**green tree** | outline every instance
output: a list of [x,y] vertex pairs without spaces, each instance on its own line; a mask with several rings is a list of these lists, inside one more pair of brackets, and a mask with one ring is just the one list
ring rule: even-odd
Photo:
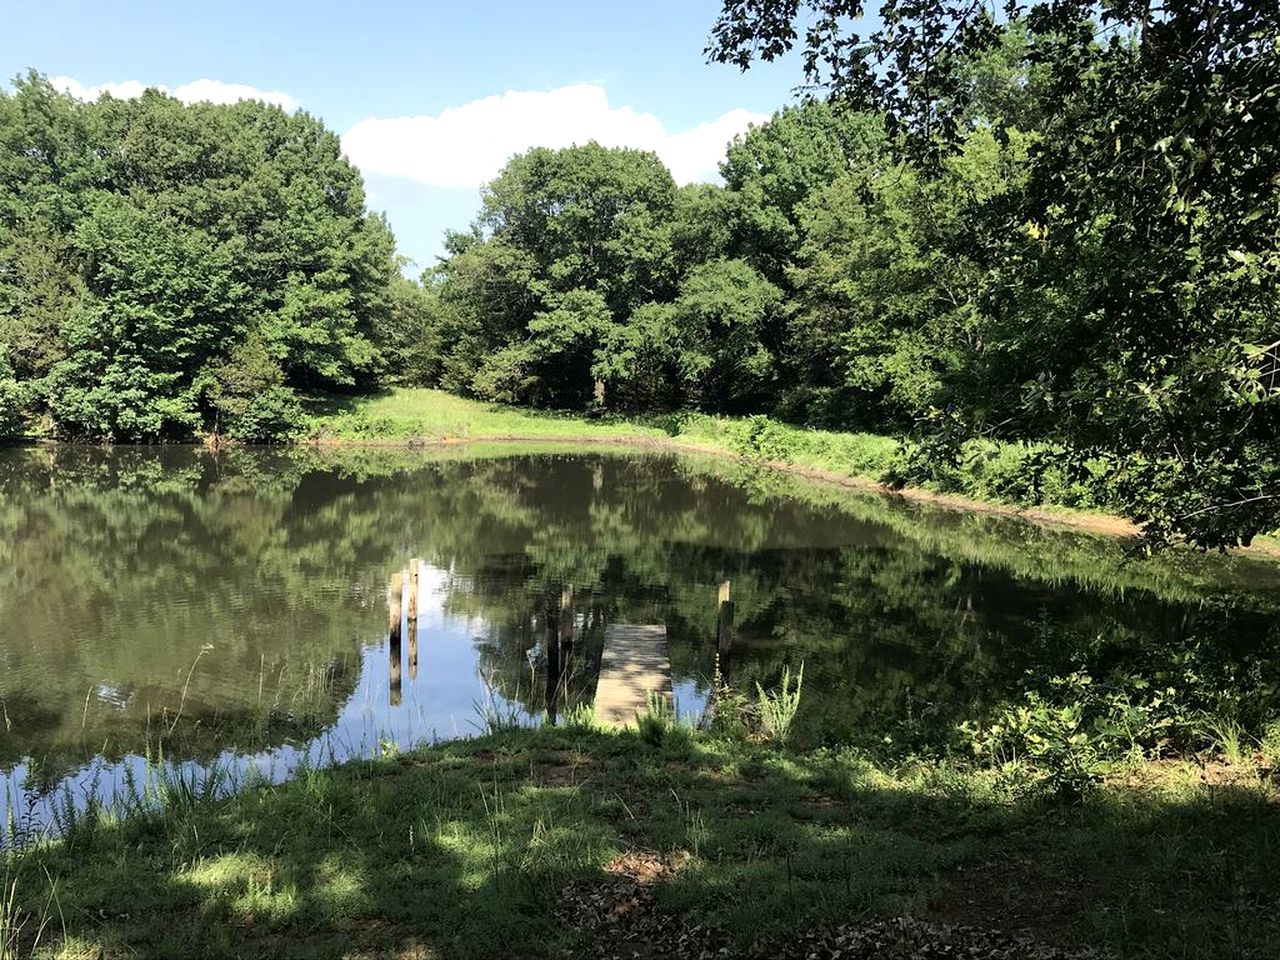
[[5,347],[0,346],[0,439],[20,436],[23,432],[25,424],[24,412],[28,401],[27,392],[23,385],[16,378]]
[[[93,104],[79,103],[34,74],[16,81],[13,94],[0,93],[0,341],[7,343],[16,375],[61,435],[126,440],[188,437],[201,428],[226,429],[225,410],[207,400],[205,385],[245,350],[265,355],[283,378],[269,386],[276,426],[248,431],[261,440],[297,414],[293,390],[365,389],[401,361],[390,342],[384,358],[380,338],[397,328],[388,321],[393,310],[409,312],[396,290],[399,277],[393,238],[384,218],[366,213],[360,174],[343,158],[339,138],[312,117],[255,102],[186,105],[154,89],[128,102],[105,95]],[[265,393],[254,408],[265,411]]]
[[783,108],[767,122],[734,139],[720,168],[727,187],[736,194],[736,230],[740,253],[775,282],[785,282],[785,266],[790,262],[799,239],[799,207],[809,196],[853,168],[875,171],[886,155],[887,145],[879,118],[871,114],[854,113],[815,99],[798,106]]
[[63,322],[66,357],[53,366],[48,379],[50,408],[61,434],[123,440],[189,437],[199,425],[195,376],[226,330],[234,328],[247,290],[233,278],[234,254],[201,233],[183,230],[171,220],[159,219],[127,198],[108,194],[74,232],[76,245],[94,266],[87,282],[92,296]]
[[514,158],[485,190],[482,210],[471,233],[451,236],[449,259],[428,278],[440,281],[439,320],[442,341],[456,345],[443,363],[442,382],[487,398],[582,407],[596,395],[596,363],[613,327],[627,323],[637,306],[669,297],[674,289],[677,271],[671,238],[677,192],[670,174],[654,154],[636,150],[605,148],[593,143],[561,150],[535,149]]
[[[937,425],[1059,440],[1077,472],[1104,464],[1126,510],[1160,540],[1185,534],[1206,547],[1241,543],[1280,524],[1279,355],[1275,332],[1280,276],[1275,240],[1280,233],[1280,136],[1280,9],[1270,0],[1195,2],[1094,4],[1088,0],[1033,0],[1007,6],[1006,13],[1026,25],[1023,64],[1046,107],[1036,112],[1039,136],[1026,181],[982,227],[1003,249],[978,308],[989,314],[992,347],[1003,359],[991,382],[1007,386],[986,401],[942,413]],[[974,113],[975,65],[1005,43],[1007,33],[981,6],[941,0],[880,4],[881,27],[866,35],[852,25],[840,0],[729,2],[712,32],[711,57],[747,67],[757,56],[771,60],[801,42],[797,22],[814,17],[803,39],[807,77],[856,105],[881,110],[907,151],[930,176],[984,118]],[[957,445],[940,444],[942,471]]]
[[795,415],[831,426],[910,429],[937,408],[960,404],[975,414],[992,406],[992,393],[1018,381],[1000,358],[998,376],[991,375],[994,319],[981,306],[1000,247],[984,225],[1005,196],[1025,181],[1031,139],[1015,130],[1006,130],[1003,141],[984,127],[971,135],[958,153],[944,160],[938,176],[925,176],[909,162],[898,162],[878,172],[852,171],[816,194],[802,208],[803,241],[791,276],[797,290],[791,322],[790,347],[803,384],[787,398],[787,408]]

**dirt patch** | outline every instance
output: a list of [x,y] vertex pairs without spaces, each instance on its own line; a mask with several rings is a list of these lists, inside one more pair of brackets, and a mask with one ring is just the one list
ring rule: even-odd
[[958,924],[918,918],[862,918],[835,925],[804,925],[782,936],[767,938],[748,945],[736,945],[723,931],[667,913],[657,904],[656,889],[673,877],[691,856],[684,852],[666,857],[653,851],[631,851],[617,857],[604,868],[604,877],[576,883],[563,891],[555,912],[558,923],[579,933],[581,941],[565,956],[595,960],[703,960],[714,957],[723,960],[961,960],[1082,960],[1099,956],[1094,951],[1060,948],[1030,932],[999,932],[972,923]]
[[973,925],[997,929],[1022,937],[1033,937],[1041,943],[1078,945],[1090,898],[1090,881],[1084,877],[1045,872],[1031,857],[1007,856],[961,867],[948,877],[948,887],[942,898],[925,913],[926,919],[946,924]]
[[604,867],[604,877],[575,883],[563,891],[555,911],[557,923],[579,932],[585,942],[565,955],[596,960],[648,960],[709,956],[707,946],[720,941],[712,931],[699,925],[676,922],[657,907],[654,887],[668,878],[689,858],[684,852],[669,858],[652,851],[636,850],[621,854]]
[[643,851],[634,851],[620,855],[604,867],[605,872],[615,876],[631,880],[642,885],[651,884],[668,876],[674,869],[664,858],[655,853]]
[[[1255,788],[1279,785],[1270,783],[1275,777],[1275,771],[1269,768],[1260,756],[1245,763],[1234,764],[1215,759],[1196,761],[1173,759],[1151,761],[1140,766],[1123,780],[1124,786],[1139,789],[1157,789],[1188,784],[1198,784],[1211,787],[1232,787]],[[1273,802],[1280,803],[1280,792],[1269,788],[1268,795]]]
[[530,779],[539,786],[554,787],[577,787],[587,782],[595,765],[589,757],[569,751],[543,753],[535,756],[530,764]]
[[533,764],[531,771],[531,779],[540,786],[549,787],[576,787],[584,783],[587,778],[587,771],[578,763],[550,763],[548,764]]
[[791,811],[796,818],[804,821],[843,822],[854,822],[859,820],[853,807],[846,801],[839,798],[827,796],[812,796],[801,800],[794,804]]

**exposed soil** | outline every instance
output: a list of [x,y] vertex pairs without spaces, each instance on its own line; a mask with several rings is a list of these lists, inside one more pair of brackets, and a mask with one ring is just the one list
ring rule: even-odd
[[948,885],[943,897],[924,914],[925,919],[948,925],[978,925],[996,928],[1022,938],[1030,938],[1042,943],[1074,945],[1090,903],[1090,881],[1084,876],[1068,876],[1040,869],[1034,861],[1026,857],[1007,856],[961,867],[948,878]]
[[[583,933],[585,943],[567,955],[595,960],[733,960],[985,960],[1082,960],[1101,956],[1092,950],[1055,947],[1052,940],[1040,937],[1041,922],[1006,927],[1003,933],[975,923],[972,918],[986,911],[966,907],[971,919],[959,923],[941,918],[863,918],[836,925],[814,925],[745,946],[735,945],[723,932],[667,914],[657,905],[656,887],[677,872],[688,854],[665,858],[656,852],[636,851],[621,855],[606,867],[607,878],[579,882],[564,890],[556,909],[557,922]],[[967,875],[955,885],[970,895],[994,902],[994,898],[973,888]],[[1028,899],[1038,891],[1026,888]]]

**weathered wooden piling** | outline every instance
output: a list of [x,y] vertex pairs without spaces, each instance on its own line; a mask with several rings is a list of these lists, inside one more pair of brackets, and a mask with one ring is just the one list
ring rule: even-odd
[[419,584],[420,560],[415,558],[410,561],[408,576],[407,618],[410,622],[414,622],[418,619],[419,599]]
[[572,648],[574,628],[573,601],[573,586],[567,583],[562,589],[558,613],[553,604],[548,606],[545,642],[547,675],[546,680],[546,704],[549,718],[554,724],[558,706],[564,695],[564,678],[567,659]]
[[572,584],[565,584],[561,592],[559,640],[560,646],[572,645],[574,633],[574,623],[573,602],[574,592]]
[[543,625],[543,638],[545,673],[545,708],[549,721],[554,725],[557,715],[557,706],[561,669],[559,635],[559,613],[555,606],[554,601],[549,599],[545,613]]
[[731,598],[731,581],[725,580],[719,585],[716,630],[717,671],[722,680],[728,678],[730,654],[733,641],[734,604]]
[[389,690],[390,704],[397,707],[401,701],[401,650],[404,577],[402,573],[392,574],[387,593],[389,653],[390,653],[390,673]]
[[418,658],[418,621],[420,590],[420,575],[421,559],[415,558],[410,562],[409,575],[408,624],[407,622],[409,679],[412,683],[417,680]]

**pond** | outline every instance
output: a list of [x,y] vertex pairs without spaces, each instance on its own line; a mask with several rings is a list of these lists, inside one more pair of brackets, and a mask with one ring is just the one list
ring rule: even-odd
[[[1280,686],[1280,578],[1275,563],[1173,550],[1155,559],[1135,559],[1122,541],[823,485],[733,461],[620,450],[485,446],[406,451],[45,447],[0,449],[0,801],[9,840],[56,821],[60,809],[139,793],[155,771],[222,771],[228,784],[426,741],[475,735],[491,722],[540,722],[592,701],[606,623],[666,624],[678,712],[696,717],[705,707],[716,666],[716,589],[731,581],[737,626],[725,668],[727,682],[745,693],[775,686],[784,667],[806,671],[796,736],[804,744],[848,744],[871,751],[934,753],[957,749],[956,729],[1023,695],[1030,679],[1077,673],[1169,687],[1193,711],[1226,710],[1246,723],[1277,714]],[[418,628],[395,649],[389,642],[387,586],[415,557],[422,559]],[[565,583],[574,585],[576,642],[561,653],[546,643]]]

